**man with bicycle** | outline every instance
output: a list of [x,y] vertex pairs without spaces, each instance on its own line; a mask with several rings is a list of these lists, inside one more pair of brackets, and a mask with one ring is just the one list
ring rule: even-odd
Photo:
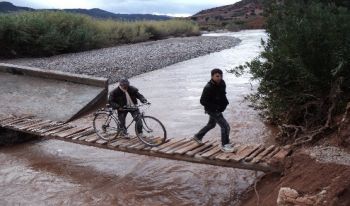
[[[109,99],[109,103],[114,110],[115,108],[118,112],[118,118],[120,122],[122,133],[124,137],[128,138],[127,130],[125,124],[127,113],[128,115],[129,111],[134,118],[140,114],[139,109],[131,110],[127,108],[134,108],[138,104],[137,99],[141,101],[143,103],[147,103],[146,99],[143,95],[139,93],[139,90],[135,87],[131,86],[127,78],[122,78],[119,82],[119,86],[110,93]],[[138,130],[139,135],[142,135],[142,123],[137,125],[137,132]]]

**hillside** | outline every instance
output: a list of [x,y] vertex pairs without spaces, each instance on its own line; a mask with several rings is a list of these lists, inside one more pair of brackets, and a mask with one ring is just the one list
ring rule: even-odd
[[233,31],[244,29],[259,29],[264,28],[265,21],[263,15],[263,8],[261,0],[243,0],[234,4],[220,7],[213,8],[201,11],[189,18],[195,21],[199,24],[202,30],[208,30],[227,29]]
[[[147,14],[117,14],[96,8],[93,9],[65,9],[61,10],[55,9],[45,9],[45,11],[63,11],[88,15],[95,18],[104,19],[125,20],[131,21],[142,20],[168,20],[172,18],[168,16],[155,15]],[[20,7],[16,6],[9,2],[0,2],[0,13],[22,12],[23,11],[42,11],[42,9],[38,9],[38,10],[26,7]]]
[[0,13],[18,12],[23,11],[33,11],[34,9],[26,7],[20,7],[16,6],[9,2],[0,2]]

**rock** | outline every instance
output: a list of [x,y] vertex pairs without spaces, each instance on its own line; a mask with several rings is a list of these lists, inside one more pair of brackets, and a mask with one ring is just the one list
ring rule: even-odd
[[326,190],[322,190],[319,194],[315,195],[307,195],[303,196],[299,194],[296,190],[286,187],[283,187],[281,188],[280,188],[277,200],[277,205],[280,206],[307,206],[311,206],[318,205],[321,203],[326,192]]
[[280,206],[285,206],[294,205],[292,204],[299,195],[299,194],[296,190],[289,188],[282,187],[279,191],[277,201],[277,205]]

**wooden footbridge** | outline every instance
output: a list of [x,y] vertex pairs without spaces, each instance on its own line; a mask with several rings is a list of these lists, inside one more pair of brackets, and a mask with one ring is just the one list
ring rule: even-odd
[[186,138],[180,139],[170,139],[165,143],[157,147],[148,147],[136,138],[126,139],[116,139],[108,142],[99,138],[94,132],[92,125],[81,126],[71,123],[67,123],[45,120],[26,115],[22,116],[12,116],[0,116],[0,127],[24,133],[35,135],[39,137],[57,139],[84,145],[88,145],[101,148],[118,151],[137,154],[190,162],[235,168],[247,169],[252,170],[268,172],[280,172],[285,158],[292,152],[288,149],[275,146],[264,147],[263,145],[237,145],[238,149],[237,153],[223,153],[220,149],[219,142],[215,141],[208,141],[201,145]]
[[[237,145],[238,152],[234,153],[221,153],[219,142],[215,141],[208,141],[200,145],[187,138],[177,139],[170,139],[159,147],[148,147],[136,138],[126,139],[118,139],[108,142],[101,139],[94,133],[91,122],[78,118],[94,110],[99,105],[106,103],[108,91],[108,80],[106,79],[55,71],[49,71],[41,69],[0,63],[0,108],[0,129],[3,128],[44,138],[60,139],[69,142],[124,152],[190,162],[220,166],[270,172],[277,172],[281,171],[284,160],[290,153],[289,149],[276,146],[250,145]],[[34,116],[23,115],[28,113],[36,115]],[[77,119],[73,124],[72,119]]]

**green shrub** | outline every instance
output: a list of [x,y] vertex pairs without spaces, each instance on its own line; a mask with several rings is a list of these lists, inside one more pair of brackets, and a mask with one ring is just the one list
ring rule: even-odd
[[140,42],[152,39],[160,39],[172,36],[184,36],[199,35],[199,30],[198,26],[189,21],[182,20],[154,21],[126,22],[109,20],[100,20],[94,19],[88,16],[63,12],[49,12],[28,12],[0,15],[0,56],[4,57],[13,56],[47,56],[70,52],[75,52],[98,48],[113,46],[120,44]]
[[343,111],[346,103],[350,100],[350,13],[348,9],[337,4],[332,1],[310,0],[306,1],[302,0],[287,1],[283,4],[275,4],[272,0],[267,2],[266,10],[268,15],[267,26],[267,31],[269,38],[267,42],[263,42],[264,50],[261,56],[243,66],[235,68],[231,72],[241,74],[247,67],[254,79],[260,81],[257,92],[249,97],[258,108],[275,123],[281,126],[285,135],[290,137],[303,136],[311,139],[325,129],[329,129],[334,116]]

